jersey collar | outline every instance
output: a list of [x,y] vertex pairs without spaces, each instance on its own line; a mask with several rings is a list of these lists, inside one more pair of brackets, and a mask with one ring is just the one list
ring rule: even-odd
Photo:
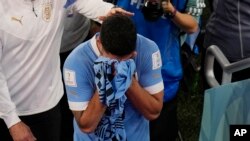
[[95,54],[99,57],[100,56],[100,52],[97,46],[96,39],[97,36],[99,36],[99,33],[96,34],[91,38],[90,43]]

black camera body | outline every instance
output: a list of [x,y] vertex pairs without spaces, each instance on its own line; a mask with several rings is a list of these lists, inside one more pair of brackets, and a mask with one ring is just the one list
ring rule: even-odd
[[141,9],[145,19],[149,21],[155,21],[159,19],[163,14],[163,10],[160,2],[156,2],[148,1],[143,5],[142,9]]

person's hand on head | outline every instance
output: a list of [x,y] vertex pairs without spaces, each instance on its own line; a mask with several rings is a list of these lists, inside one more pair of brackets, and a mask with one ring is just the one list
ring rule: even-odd
[[133,16],[134,14],[134,13],[127,11],[119,7],[115,7],[113,8],[112,8],[106,16],[101,16],[98,18],[102,21],[105,20],[106,17],[109,16],[119,13],[124,14],[122,15]]
[[32,133],[30,129],[25,123],[21,122],[18,123],[14,125],[9,128],[9,131],[13,139],[13,141],[35,141],[37,140]]

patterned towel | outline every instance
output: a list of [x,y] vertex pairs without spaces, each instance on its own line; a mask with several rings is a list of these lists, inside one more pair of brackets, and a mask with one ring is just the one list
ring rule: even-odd
[[[109,59],[104,57],[100,57],[94,62],[95,78],[95,83],[97,87],[99,94],[100,100],[103,104],[107,105],[107,109],[96,130],[95,133],[99,138],[100,141],[113,141],[117,140],[120,141],[126,141],[126,135],[123,122],[124,118],[124,104],[127,98],[125,94],[126,91],[130,85],[132,80],[133,75],[135,71],[135,62],[131,59],[124,61],[118,61],[113,59]],[[114,73],[115,71],[115,75],[113,75]]]

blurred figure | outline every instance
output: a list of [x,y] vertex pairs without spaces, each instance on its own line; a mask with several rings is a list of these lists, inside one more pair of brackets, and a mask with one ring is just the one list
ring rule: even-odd
[[[213,10],[206,26],[206,31],[204,41],[204,45],[205,49],[212,45],[217,45],[226,57],[231,63],[250,57],[250,46],[249,48],[250,40],[250,18],[249,20],[250,12],[246,9],[250,8],[250,1],[246,0],[237,1],[229,0],[213,0]],[[233,73],[232,78],[232,82],[233,82],[245,79],[250,78],[250,72],[249,74],[250,69],[246,69],[241,71]],[[222,79],[222,71],[220,65],[215,60],[214,69],[215,76],[220,83]],[[205,89],[209,87],[206,84]]]

